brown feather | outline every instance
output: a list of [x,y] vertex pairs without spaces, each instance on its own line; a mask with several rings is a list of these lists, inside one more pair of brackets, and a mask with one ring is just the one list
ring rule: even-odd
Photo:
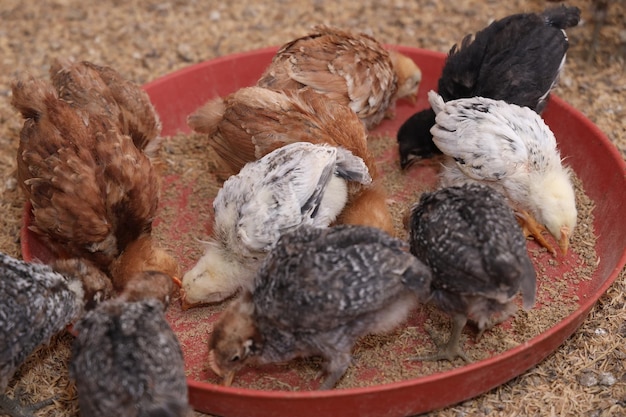
[[146,92],[137,85],[125,79],[115,70],[109,67],[101,66],[85,61],[73,63],[68,60],[57,59],[52,62],[50,69],[50,77],[61,98],[76,107],[85,109],[91,114],[99,114],[107,117],[113,121],[117,120],[119,130],[122,134],[129,135],[137,147],[145,152],[151,157],[156,155],[161,141],[160,133],[161,129],[161,122]]
[[[374,181],[379,175],[375,159],[368,148],[366,130],[356,114],[346,106],[333,101],[309,88],[281,92],[259,87],[245,87],[220,100],[212,101],[196,112],[189,120],[205,132],[213,132],[209,139],[209,145],[221,159],[221,163],[216,174],[223,179],[235,174],[247,163],[258,159],[278,148],[287,144],[297,142],[323,143],[345,148],[363,159]],[[376,212],[368,216],[368,210],[361,210],[359,214],[361,218],[351,215],[345,217],[346,221],[378,227],[393,234],[391,215],[387,206],[385,193],[382,188],[371,191],[369,187],[356,182],[349,182],[349,198],[347,210],[351,204],[361,204],[358,196],[362,193],[370,194],[369,201]],[[219,106],[219,111],[212,110]],[[373,203],[378,198],[379,202]]]
[[[149,158],[138,145],[152,146],[155,132],[121,114],[136,111],[138,118],[144,120],[140,110],[145,107],[140,95],[134,96],[132,84],[113,86],[117,81],[114,71],[88,63],[77,64],[68,69],[67,65],[56,60],[51,67],[52,84],[31,77],[13,84],[12,104],[25,117],[17,156],[18,178],[33,209],[32,230],[37,233],[56,256],[61,258],[76,257],[88,259],[111,276],[115,289],[122,290],[132,273],[150,268],[168,273],[177,272],[178,265],[172,257],[156,247],[151,236],[152,223],[157,211],[160,188],[160,180]],[[117,101],[124,91],[128,92],[121,107]],[[137,140],[143,133],[153,138],[149,141]],[[101,80],[98,74],[106,74]]]
[[368,129],[375,127],[384,117],[387,110],[393,103],[398,86],[398,78],[388,52],[375,38],[363,33],[354,33],[326,26],[316,26],[311,33],[287,43],[281,47],[258,82],[257,86],[280,90],[291,90],[309,87],[333,100],[350,107],[358,116]]

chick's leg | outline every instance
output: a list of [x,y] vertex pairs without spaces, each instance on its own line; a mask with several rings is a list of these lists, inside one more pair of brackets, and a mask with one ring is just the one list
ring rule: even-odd
[[430,361],[447,360],[451,362],[458,357],[459,357],[468,363],[472,361],[470,359],[460,347],[460,339],[462,331],[467,322],[467,317],[462,314],[455,314],[453,318],[453,327],[448,341],[446,344],[438,346],[438,351],[433,354],[415,357],[408,359],[414,361]]
[[12,399],[5,395],[0,395],[0,415],[7,415],[11,417],[34,417],[34,412],[53,404],[55,397],[34,403],[27,404],[21,400],[23,395],[22,390],[19,386],[15,391],[15,398]]
[[321,390],[326,390],[334,388],[339,379],[344,375],[352,360],[352,357],[350,353],[340,352],[336,352],[327,360],[325,370],[326,378],[319,388]]
[[516,211],[515,213],[518,221],[526,238],[532,236],[535,241],[543,247],[544,247],[554,256],[556,256],[556,252],[554,248],[548,242],[543,236],[542,233],[546,230],[544,226],[537,222],[531,214],[525,211]]

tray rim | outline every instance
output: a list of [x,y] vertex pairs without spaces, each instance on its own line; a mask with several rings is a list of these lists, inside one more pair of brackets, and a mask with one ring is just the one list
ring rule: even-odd
[[[554,352],[563,342],[577,330],[598,300],[613,283],[626,264],[626,247],[613,269],[593,293],[592,297],[580,302],[579,308],[546,331],[511,349],[483,360],[478,361],[447,371],[411,379],[366,387],[352,388],[340,388],[327,391],[268,391],[234,387],[227,387],[188,378],[190,404],[199,411],[231,416],[246,416],[251,407],[267,406],[269,400],[277,410],[257,410],[259,416],[282,416],[293,415],[294,410],[283,409],[287,407],[316,404],[315,406],[300,410],[299,414],[315,416],[330,410],[337,412],[342,411],[342,415],[363,415],[351,400],[363,401],[372,407],[373,415],[379,415],[380,406],[374,406],[374,402],[380,402],[380,396],[386,394],[393,397],[404,398],[412,393],[415,397],[408,406],[389,410],[388,415],[404,415],[424,412],[460,402],[484,393],[522,374]],[[501,373],[487,381],[482,381],[480,389],[475,387],[462,394],[456,388],[452,400],[448,397],[428,398],[426,406],[418,393],[429,394],[427,384],[440,383],[445,380],[472,380],[471,375],[479,369],[493,369],[496,365],[511,362],[515,359],[521,359],[506,373]],[[223,64],[237,59],[274,54],[279,47],[273,46],[227,55],[190,65],[162,76],[144,85],[144,89],[149,93],[175,78],[184,76],[217,64]],[[549,104],[561,108],[582,119],[599,139],[610,160],[622,169],[622,177],[626,180],[626,163],[617,149],[601,130],[582,113],[552,93]],[[430,50],[400,45],[385,45],[389,48],[403,53],[418,54],[425,59],[434,58],[440,61],[446,54]],[[33,260],[29,249],[30,234],[23,223],[20,233],[23,258],[28,261]],[[24,220],[30,215],[30,202],[24,205]],[[176,132],[167,130],[164,125],[164,137],[185,130],[178,128]],[[252,402],[245,409],[240,409],[244,400]],[[529,346],[540,347],[536,352],[529,352]]]

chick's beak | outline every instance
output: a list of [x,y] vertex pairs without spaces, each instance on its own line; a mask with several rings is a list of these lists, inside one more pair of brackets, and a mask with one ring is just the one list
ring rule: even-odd
[[558,242],[558,243],[563,255],[566,255],[569,247],[569,243],[570,231],[568,227],[564,226],[560,228],[561,236]]

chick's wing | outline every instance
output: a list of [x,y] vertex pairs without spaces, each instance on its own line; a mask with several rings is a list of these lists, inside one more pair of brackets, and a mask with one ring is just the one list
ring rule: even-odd
[[[411,255],[397,248],[403,244],[393,240],[390,246],[383,245],[386,238],[370,237],[366,242],[359,242],[358,236],[352,238],[346,235],[358,227],[348,226],[344,236],[333,236],[329,239],[323,238],[334,231],[312,231],[315,241],[296,237],[295,241],[281,242],[279,247],[269,255],[257,279],[257,287],[254,294],[255,304],[266,320],[270,320],[276,325],[290,329],[311,330],[329,330],[349,323],[353,320],[384,308],[407,290],[402,281],[403,274],[415,260]],[[363,228],[362,234],[383,235],[370,228]],[[342,242],[337,242],[332,238],[338,238]],[[316,313],[311,315],[311,308]]]
[[495,108],[500,102],[490,101],[477,97],[472,99],[453,100],[445,104],[445,109],[437,113],[436,124],[431,130],[435,144],[445,154],[453,158],[461,171],[467,176],[476,180],[498,180],[520,169],[527,169],[528,157],[526,146],[516,125],[500,111]]

